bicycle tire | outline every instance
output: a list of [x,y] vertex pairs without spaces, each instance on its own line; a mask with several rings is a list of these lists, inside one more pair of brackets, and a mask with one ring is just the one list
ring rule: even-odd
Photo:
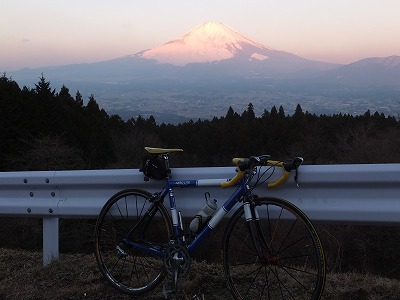
[[[147,293],[159,285],[166,275],[163,259],[153,255],[148,252],[134,248],[124,241],[128,236],[129,240],[145,247],[157,247],[160,251],[168,246],[172,228],[171,219],[163,203],[152,204],[148,199],[153,195],[145,190],[129,189],[117,193],[108,200],[102,209],[96,222],[95,235],[95,255],[100,271],[107,281],[115,288],[124,294],[136,295]],[[152,211],[152,216],[146,213]]]
[[236,211],[230,219],[224,234],[222,249],[223,267],[230,291],[235,299],[311,299],[316,300],[321,298],[324,288],[326,277],[325,259],[322,246],[316,230],[307,216],[295,205],[283,199],[268,197],[256,199],[255,204],[259,217],[259,221],[246,222],[243,206]]

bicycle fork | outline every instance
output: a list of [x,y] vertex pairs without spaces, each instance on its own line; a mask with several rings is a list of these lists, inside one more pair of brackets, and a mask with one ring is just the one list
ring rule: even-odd
[[265,257],[270,255],[270,251],[268,246],[268,242],[264,234],[260,224],[260,220],[257,208],[254,201],[254,196],[248,196],[245,200],[243,205],[246,224],[248,230],[251,237],[252,243],[257,255],[260,260],[264,260]]

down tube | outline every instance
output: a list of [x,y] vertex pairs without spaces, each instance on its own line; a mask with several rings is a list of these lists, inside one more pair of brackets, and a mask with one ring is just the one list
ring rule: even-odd
[[233,207],[237,202],[243,195],[245,189],[243,185],[240,185],[237,189],[223,205],[224,206],[220,207],[211,219],[207,224],[200,232],[192,243],[188,246],[188,252],[191,253],[196,249],[209,234],[220,222]]

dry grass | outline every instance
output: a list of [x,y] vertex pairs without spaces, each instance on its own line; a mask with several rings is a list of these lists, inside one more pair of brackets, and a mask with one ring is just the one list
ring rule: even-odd
[[[94,256],[90,255],[76,255],[62,254],[59,260],[44,268],[42,264],[42,253],[9,249],[0,249],[0,299],[131,299],[116,291],[105,282],[98,271]],[[400,280],[379,277],[369,274],[343,273],[341,274],[329,274],[323,299],[341,299],[345,300],[370,299],[394,300],[399,299],[400,291]],[[203,300],[216,299],[220,300],[231,299],[220,265],[203,262],[193,264],[190,272],[185,279],[180,282],[179,292],[174,299]],[[161,287],[154,294],[138,299],[163,299]]]

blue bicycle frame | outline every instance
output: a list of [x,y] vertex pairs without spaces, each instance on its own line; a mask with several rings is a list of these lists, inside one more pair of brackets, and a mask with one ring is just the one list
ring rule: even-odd
[[[221,207],[216,211],[212,218],[208,221],[207,225],[203,227],[196,237],[189,245],[187,249],[190,254],[194,251],[209,234],[230,211],[241,198],[249,193],[246,183],[247,176],[245,176],[236,184],[237,188]],[[173,188],[178,187],[183,188],[188,187],[211,186],[221,186],[221,182],[228,181],[230,179],[211,179],[189,180],[173,180],[169,178],[165,181],[168,182],[161,192],[159,196],[163,200],[168,194],[169,198],[174,236],[179,243],[181,243],[180,234],[180,225],[178,213],[176,208],[175,197]],[[133,247],[147,252],[155,256],[164,257],[164,251],[155,245],[144,246],[143,244],[134,243],[126,239],[124,241]],[[249,217],[246,213],[246,218]]]

